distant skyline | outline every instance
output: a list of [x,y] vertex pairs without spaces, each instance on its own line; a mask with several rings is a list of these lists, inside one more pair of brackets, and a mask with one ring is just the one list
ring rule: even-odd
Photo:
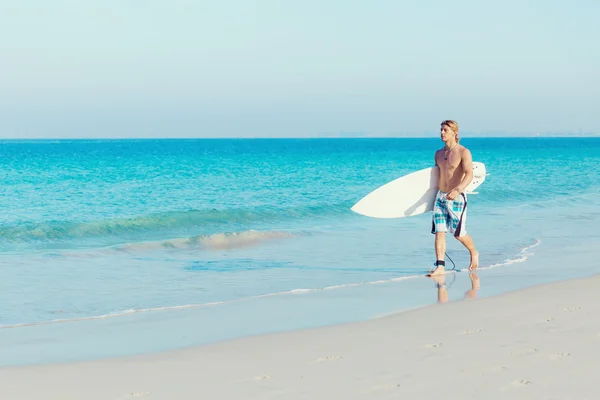
[[308,0],[299,3],[270,0],[245,1],[141,0],[76,1],[74,0],[0,2],[0,34],[3,38],[0,68],[0,138],[35,138],[350,137],[436,136],[442,119],[457,119],[463,136],[600,136],[598,109],[600,102],[600,57],[598,47],[600,2],[589,0],[508,1],[490,4],[474,1],[402,1]]

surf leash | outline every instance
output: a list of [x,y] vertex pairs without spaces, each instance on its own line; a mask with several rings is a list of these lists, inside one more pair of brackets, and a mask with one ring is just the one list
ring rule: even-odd
[[456,266],[454,262],[449,256],[446,252],[445,254],[447,258],[448,256],[448,259],[452,262],[453,266],[454,267],[450,270],[456,270]]
[[[456,270],[456,266],[454,262],[449,255],[445,252],[445,256],[448,257],[448,258],[453,265],[453,268],[449,270],[459,272],[459,270]],[[453,285],[456,280],[456,274],[453,274],[453,278],[452,282],[448,285],[445,286],[449,289]],[[434,265],[437,265],[435,262]],[[438,286],[439,288],[439,285]]]

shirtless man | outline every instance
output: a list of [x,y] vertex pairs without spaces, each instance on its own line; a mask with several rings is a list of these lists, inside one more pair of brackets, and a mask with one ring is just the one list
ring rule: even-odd
[[440,176],[438,191],[435,201],[432,220],[432,234],[435,234],[436,267],[428,276],[441,275],[445,273],[445,266],[444,257],[446,249],[446,233],[449,232],[469,250],[471,259],[469,269],[473,272],[479,265],[479,255],[475,248],[472,238],[466,233],[467,197],[464,191],[473,179],[472,157],[470,151],[459,143],[459,131],[458,124],[450,119],[441,123],[441,139],[446,145],[435,153],[435,165],[439,168]]

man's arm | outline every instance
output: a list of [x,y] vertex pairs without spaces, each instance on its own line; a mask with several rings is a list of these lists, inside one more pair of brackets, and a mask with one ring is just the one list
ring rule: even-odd
[[463,192],[466,188],[471,182],[473,178],[473,173],[472,156],[470,151],[465,148],[461,154],[461,161],[463,165],[464,176],[460,183],[454,188],[459,191],[459,193]]

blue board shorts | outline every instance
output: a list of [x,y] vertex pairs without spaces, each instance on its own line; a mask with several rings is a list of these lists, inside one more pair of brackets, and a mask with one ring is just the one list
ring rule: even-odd
[[446,197],[447,193],[440,190],[438,190],[435,200],[432,217],[432,234],[439,232],[450,232],[456,237],[466,236],[467,201],[467,197],[465,193],[461,193],[456,196],[454,200],[448,200]]

